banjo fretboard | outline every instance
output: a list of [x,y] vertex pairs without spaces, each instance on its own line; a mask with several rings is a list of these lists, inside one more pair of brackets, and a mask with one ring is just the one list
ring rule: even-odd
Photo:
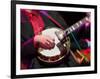
[[86,17],[84,18],[71,26],[72,27],[67,28],[64,32],[65,33],[68,35],[69,34],[78,28],[82,26],[80,25],[82,25],[87,21],[90,19],[87,17]]

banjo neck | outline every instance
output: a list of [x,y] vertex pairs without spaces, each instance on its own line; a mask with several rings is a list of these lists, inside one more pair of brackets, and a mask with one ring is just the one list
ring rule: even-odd
[[86,17],[76,23],[74,24],[70,27],[65,30],[64,31],[64,35],[66,36],[80,27],[82,26],[80,25],[82,25],[89,20],[89,17]]

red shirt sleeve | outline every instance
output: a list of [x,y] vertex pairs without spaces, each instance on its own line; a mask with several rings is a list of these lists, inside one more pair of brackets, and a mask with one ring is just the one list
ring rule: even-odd
[[[34,34],[36,35],[40,34],[40,33],[44,28],[44,23],[39,11],[33,10],[35,11],[31,11],[33,12],[31,13],[26,12],[26,14],[28,17],[30,23],[31,23],[33,30]],[[33,37],[33,41],[34,47],[36,47],[37,49],[38,45],[34,40],[34,37],[36,36]]]

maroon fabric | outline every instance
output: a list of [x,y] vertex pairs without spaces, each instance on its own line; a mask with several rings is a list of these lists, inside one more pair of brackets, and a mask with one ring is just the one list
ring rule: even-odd
[[38,11],[32,11],[32,14],[27,15],[29,16],[30,23],[32,24],[32,25],[35,35],[39,34],[44,28],[44,24],[43,20],[40,15]]
[[[44,28],[44,23],[42,17],[40,15],[39,11],[35,10],[33,11],[32,9],[31,12],[27,12],[25,8],[25,10],[23,9],[24,14],[26,15],[28,19],[31,24],[35,35],[38,35]],[[35,41],[34,42],[34,38],[33,36],[33,41],[34,47],[38,48],[37,47],[37,45]]]

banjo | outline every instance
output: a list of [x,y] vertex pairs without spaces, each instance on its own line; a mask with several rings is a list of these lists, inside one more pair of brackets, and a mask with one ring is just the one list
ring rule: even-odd
[[54,38],[55,40],[55,47],[54,48],[49,50],[50,49],[46,49],[40,48],[38,50],[38,54],[37,58],[41,61],[47,63],[52,63],[50,64],[55,63],[61,61],[67,54],[68,56],[68,54],[70,50],[70,46],[71,42],[70,44],[70,38],[68,36],[69,34],[78,28],[87,21],[90,19],[87,17],[84,18],[76,23],[74,24],[70,27],[65,30],[63,30],[59,28],[53,28],[47,29],[43,31],[42,30],[42,35],[47,35]]

